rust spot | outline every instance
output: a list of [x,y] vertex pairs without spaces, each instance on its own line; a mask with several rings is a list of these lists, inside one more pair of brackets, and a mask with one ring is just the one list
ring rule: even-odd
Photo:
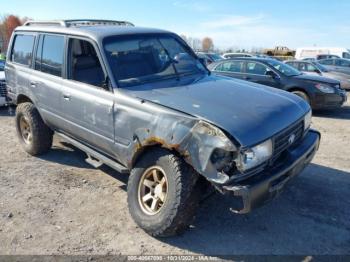
[[170,150],[174,150],[181,154],[182,155],[187,156],[190,154],[186,151],[181,152],[180,148],[180,144],[171,144],[166,142],[165,140],[158,137],[149,137],[140,143],[136,143],[133,151],[134,155],[136,154],[140,151],[145,147],[155,145],[159,145]]

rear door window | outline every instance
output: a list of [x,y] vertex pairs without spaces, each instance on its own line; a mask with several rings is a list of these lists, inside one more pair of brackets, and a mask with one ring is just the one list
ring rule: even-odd
[[260,63],[254,62],[248,62],[247,65],[246,72],[249,74],[262,75],[266,75],[266,73],[267,71],[271,71],[268,67]]
[[40,35],[39,37],[37,50],[36,51],[34,66],[35,71],[36,70],[41,71],[41,61],[42,53],[43,39],[43,35]]
[[243,72],[243,68],[244,62],[242,61],[230,61],[228,62],[224,62],[217,66],[215,70],[218,71],[226,72],[241,73]]
[[35,37],[32,35],[16,35],[15,38],[11,56],[11,61],[20,64],[31,67],[32,62],[32,55]]
[[35,69],[49,74],[61,77],[63,72],[64,51],[65,41],[64,37],[57,35],[44,35],[40,37],[38,47],[36,54]]
[[325,60],[320,60],[319,63],[326,65],[333,65],[334,60],[332,59],[323,59]]

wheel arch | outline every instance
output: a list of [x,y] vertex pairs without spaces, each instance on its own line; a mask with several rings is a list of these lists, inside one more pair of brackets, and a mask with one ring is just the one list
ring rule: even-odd
[[15,101],[17,105],[22,103],[29,102],[33,104],[34,104],[32,100],[33,99],[30,99],[27,95],[21,94],[20,94],[16,97],[16,101]]
[[173,146],[167,145],[164,143],[160,141],[155,141],[155,142],[142,146],[141,146],[137,148],[132,156],[132,157],[128,164],[128,168],[131,170],[135,165],[140,158],[144,155],[154,150],[159,149],[161,148],[169,151],[169,153],[172,153],[180,157],[184,157],[184,154],[182,154]]
[[308,97],[310,100],[310,95],[308,91],[303,88],[299,87],[291,87],[286,90],[286,91],[290,92],[297,91],[305,93]]

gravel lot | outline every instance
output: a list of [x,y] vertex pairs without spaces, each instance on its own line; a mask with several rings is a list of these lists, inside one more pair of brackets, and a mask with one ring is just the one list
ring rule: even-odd
[[247,215],[236,215],[230,212],[230,199],[217,194],[202,202],[195,224],[183,236],[158,240],[149,236],[136,226],[129,215],[126,200],[126,177],[106,167],[98,170],[92,168],[84,162],[84,153],[56,139],[52,150],[40,158],[31,157],[24,152],[18,143],[14,128],[13,109],[4,108],[0,110],[0,254],[123,254],[127,255],[144,254],[205,254],[209,255],[246,254],[350,254],[350,102],[346,106],[336,111],[317,112],[313,119],[313,126],[322,132],[322,141],[319,152],[311,165],[284,191],[280,197],[269,204]]

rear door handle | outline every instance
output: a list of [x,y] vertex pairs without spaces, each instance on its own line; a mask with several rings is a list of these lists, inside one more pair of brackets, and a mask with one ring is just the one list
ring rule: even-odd
[[72,96],[68,94],[64,94],[63,97],[65,100],[70,101],[71,97]]

